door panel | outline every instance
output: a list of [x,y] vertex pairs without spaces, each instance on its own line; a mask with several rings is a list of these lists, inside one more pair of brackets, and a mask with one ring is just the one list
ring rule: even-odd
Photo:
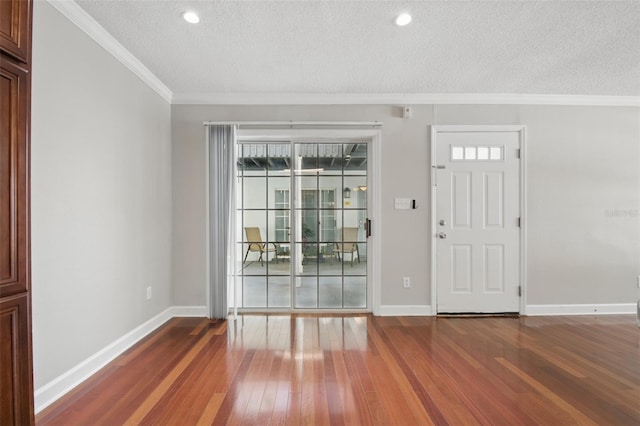
[[0,3],[0,48],[5,52],[24,62],[30,62],[31,34],[31,8],[32,2],[23,0],[2,0]]
[[504,228],[504,174],[501,172],[489,172],[484,174],[484,193],[483,199],[485,215],[484,216],[484,225],[485,229],[492,228]]
[[437,312],[519,312],[520,228],[518,222],[520,201],[519,160],[517,153],[520,146],[520,131],[448,131],[441,130],[434,137],[437,167],[435,174],[436,212],[436,227],[434,235],[436,248]]
[[0,393],[0,417],[2,425],[29,425],[33,415],[31,365],[30,319],[30,305],[28,292],[19,295],[3,298],[0,302],[0,377],[2,385]]
[[488,244],[484,246],[484,292],[504,292],[504,280],[505,276],[504,261],[504,245],[500,244]]
[[452,206],[451,210],[452,214],[451,222],[454,228],[470,228],[471,226],[471,173],[465,172],[460,173],[452,173],[452,194],[451,198]]
[[[366,308],[366,240],[363,236],[367,205],[367,149],[366,144],[332,144],[296,143],[294,151],[296,156],[294,211],[295,225],[294,239],[296,258],[293,273],[296,288],[293,309],[303,309],[314,308],[323,309]],[[362,292],[363,281],[365,286]]]
[[470,245],[454,244],[456,245],[451,245],[451,266],[452,284],[451,293],[469,293],[471,290],[471,282],[473,273],[472,268],[472,246]]
[[28,74],[20,65],[6,58],[2,58],[0,74],[0,119],[2,123],[0,127],[0,283],[0,295],[5,296],[28,291],[28,213],[28,144],[27,140],[28,130]]
[[285,172],[291,165],[290,144],[282,144],[252,143],[239,145],[237,170],[238,176],[237,195],[237,227],[236,236],[238,243],[236,254],[236,283],[240,290],[228,292],[233,297],[237,296],[238,300],[231,299],[228,305],[251,309],[288,308],[291,303],[290,270],[290,187],[291,181],[290,172]]

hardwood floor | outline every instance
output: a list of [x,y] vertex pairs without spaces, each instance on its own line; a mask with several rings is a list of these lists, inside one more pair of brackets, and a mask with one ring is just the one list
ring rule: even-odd
[[164,425],[232,424],[439,425],[495,424],[500,425],[538,424],[553,425],[640,425],[640,331],[633,316],[474,318],[273,315],[246,315],[223,323],[194,318],[175,318],[37,416],[36,424],[93,425],[147,424]]

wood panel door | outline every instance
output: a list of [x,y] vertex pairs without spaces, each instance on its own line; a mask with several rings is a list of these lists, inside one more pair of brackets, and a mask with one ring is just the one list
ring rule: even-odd
[[29,73],[18,63],[3,56],[0,72],[0,119],[1,123],[0,164],[0,296],[5,297],[29,290],[28,257],[28,143]]
[[493,128],[483,129],[458,127],[449,130],[441,126],[435,136],[435,156],[437,163],[435,171],[435,219],[437,302],[437,313],[486,313],[519,312],[520,308],[520,151],[521,132],[517,130]]
[[0,0],[0,424],[5,425],[25,425],[34,423],[31,336],[30,251],[29,170],[30,124],[30,60],[31,2],[24,0]]
[[0,0],[0,47],[3,53],[10,55],[26,63],[30,63],[31,35],[31,1],[21,0]]
[[0,394],[0,420],[2,425],[24,425],[33,424],[33,393],[31,368],[30,315],[30,296],[27,292],[14,296],[0,298],[0,376],[2,387]]

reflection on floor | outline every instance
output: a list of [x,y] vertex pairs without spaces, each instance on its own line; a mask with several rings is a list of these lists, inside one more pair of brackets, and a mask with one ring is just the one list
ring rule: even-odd
[[[349,259],[343,263],[338,261],[322,262],[305,262],[298,276],[294,277],[296,308],[336,308],[359,309],[366,308],[366,261],[350,263]],[[270,261],[262,265],[258,262],[247,262],[239,275],[238,283],[242,299],[239,305],[248,308],[291,308],[290,283],[292,265],[287,261],[281,261],[277,263]]]

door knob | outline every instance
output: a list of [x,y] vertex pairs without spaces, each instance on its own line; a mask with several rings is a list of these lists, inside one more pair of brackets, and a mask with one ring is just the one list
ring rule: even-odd
[[447,234],[443,232],[442,232],[438,234],[438,238],[442,239],[446,239],[447,238]]

